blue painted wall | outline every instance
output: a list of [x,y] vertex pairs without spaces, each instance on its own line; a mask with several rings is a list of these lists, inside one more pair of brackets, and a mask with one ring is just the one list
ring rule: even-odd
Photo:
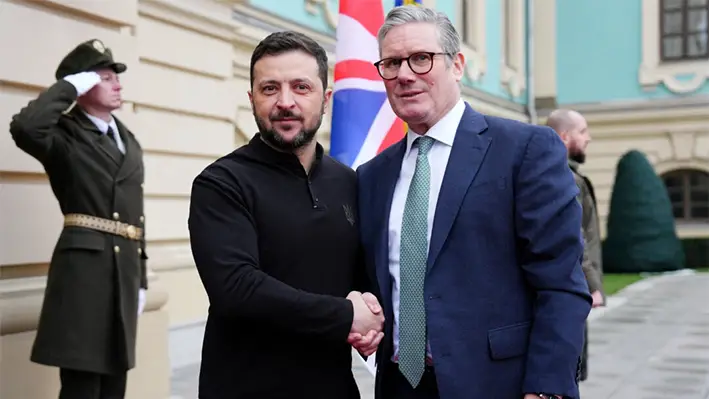
[[[301,24],[317,31],[334,34],[334,30],[331,30],[325,20],[320,14],[319,7],[316,7],[319,12],[313,15],[307,12],[304,5],[306,0],[249,0],[248,3],[252,6],[266,11],[281,18]],[[332,11],[337,13],[339,5],[339,0],[327,0]]]
[[[677,96],[662,86],[648,92],[638,83],[638,72],[642,59],[642,0],[607,0],[579,1],[557,0],[557,49],[556,53],[557,81],[557,102],[562,104],[603,102],[617,100],[636,100],[666,98]],[[693,94],[709,94],[709,84],[705,85]]]
[[[526,104],[526,93],[523,91],[519,97],[515,98],[509,95],[505,88],[501,83],[501,60],[503,48],[502,27],[502,0],[487,0],[485,7],[486,39],[486,50],[487,60],[486,73],[479,81],[473,82],[465,78],[464,84],[474,87],[494,96],[521,104]],[[456,11],[456,0],[436,0],[436,8],[454,18],[461,17]],[[453,22],[457,24],[458,20]]]
[[[463,83],[497,97],[520,104],[526,104],[526,93],[522,93],[518,98],[511,98],[500,82],[500,62],[502,51],[501,25],[502,20],[501,9],[501,0],[487,0],[486,7],[486,38],[487,64],[486,73],[478,82],[471,82],[466,77]],[[308,13],[304,6],[304,1],[279,1],[276,8],[273,0],[250,0],[251,5],[283,18],[303,25],[315,30],[333,35],[335,31],[330,28],[320,14],[313,15]],[[453,19],[457,17],[456,8],[456,0],[436,0],[436,8],[445,13]],[[394,0],[382,0],[385,14],[394,6]],[[332,11],[337,13],[339,0],[327,0]]]

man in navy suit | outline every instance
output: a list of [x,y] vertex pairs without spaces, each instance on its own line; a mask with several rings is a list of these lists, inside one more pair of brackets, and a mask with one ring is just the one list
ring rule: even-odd
[[591,298],[582,270],[581,208],[576,199],[578,190],[568,164],[565,146],[551,128],[481,115],[460,98],[460,81],[464,73],[464,58],[460,51],[460,38],[446,15],[424,7],[406,6],[392,9],[378,34],[381,60],[375,63],[394,111],[410,128],[405,138],[358,168],[360,229],[371,274],[377,278],[386,321],[384,338],[377,351],[376,398],[397,399],[419,398],[466,399],[578,398],[578,366],[583,344],[584,323],[591,308]]

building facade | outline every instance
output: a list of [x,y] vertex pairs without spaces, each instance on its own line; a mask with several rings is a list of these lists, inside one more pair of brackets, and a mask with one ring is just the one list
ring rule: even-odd
[[[0,64],[0,121],[8,124],[11,116],[52,82],[57,63],[76,43],[98,37],[113,49],[115,57],[129,64],[123,77],[125,106],[116,114],[133,130],[145,149],[146,218],[151,285],[146,312],[140,319],[138,366],[129,376],[129,398],[169,398],[169,370],[197,357],[208,303],[192,260],[186,221],[192,180],[207,164],[246,142],[257,131],[246,93],[249,88],[249,59],[255,44],[270,32],[292,28],[311,35],[328,50],[333,67],[338,3],[332,0],[275,1],[269,0],[146,0],[100,1],[64,0],[0,0],[0,44],[13,54]],[[678,201],[678,217],[694,220],[678,225],[683,236],[709,236],[709,218],[698,224],[692,216],[702,214],[702,207],[691,202],[693,176],[709,171],[709,104],[707,100],[709,68],[706,58],[666,61],[660,46],[660,7],[670,1],[644,0],[569,2],[554,0],[424,0],[425,5],[435,7],[451,16],[463,38],[467,62],[463,97],[480,112],[537,123],[555,106],[573,107],[587,115],[594,137],[585,169],[596,184],[603,217],[607,214],[616,160],[628,148],[645,150],[660,174],[675,172],[682,196]],[[63,220],[40,164],[16,148],[9,134],[0,134],[0,398],[54,398],[58,381],[57,371],[29,363],[28,358],[43,294],[47,266]],[[327,118],[318,137],[328,147],[329,125]],[[28,34],[27,26],[43,27],[44,36]],[[395,1],[384,0],[385,13]],[[194,345],[182,345],[186,336]]]
[[[534,78],[538,81],[536,104],[541,120],[555,106],[578,110],[587,117],[593,140],[588,149],[587,163],[582,167],[594,183],[600,209],[601,223],[604,234],[617,163],[622,154],[632,149],[644,152],[658,174],[664,179],[673,207],[678,235],[684,240],[688,264],[692,267],[708,267],[709,263],[709,53],[707,45],[707,27],[709,4],[706,0],[601,0],[574,2],[536,0],[554,9],[555,33],[548,35],[549,42],[535,44],[554,48],[555,52],[537,60]],[[553,28],[537,23],[535,29],[544,31]]]

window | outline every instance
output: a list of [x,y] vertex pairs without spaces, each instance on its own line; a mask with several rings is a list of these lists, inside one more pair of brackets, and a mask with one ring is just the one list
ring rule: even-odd
[[668,192],[672,206],[675,219],[679,221],[690,222],[709,222],[709,173],[697,170],[687,169],[683,169],[666,173],[662,177]]
[[514,60],[514,53],[513,53],[515,45],[513,38],[515,33],[514,30],[516,21],[514,19],[515,5],[513,0],[504,0],[504,4],[503,25],[505,28],[506,34],[505,39],[503,43],[503,55],[505,60],[509,61]]
[[502,69],[501,74],[502,82],[511,96],[516,97],[520,96],[526,87],[526,56],[525,52],[526,44],[526,30],[525,6],[523,0],[502,0],[502,19],[501,23],[502,27]]
[[661,7],[660,18],[661,36],[660,49],[662,61],[674,61],[709,58],[709,47],[707,46],[708,32],[707,22],[709,14],[709,0],[661,0]]
[[461,50],[466,59],[466,73],[469,79],[473,81],[478,81],[485,73],[487,68],[486,51],[486,37],[485,33],[486,26],[485,21],[485,0],[458,0],[457,5],[457,16],[456,14],[457,29],[461,37],[462,42],[462,46]]
[[461,30],[461,37],[464,42],[468,43],[474,41],[470,39],[474,37],[473,29],[472,31],[473,22],[470,18],[469,12],[469,3],[465,1],[460,1],[460,10],[461,22],[460,26]]
[[690,93],[700,89],[709,76],[709,55],[707,51],[707,16],[709,8],[709,0],[642,0],[642,60],[638,73],[638,82],[647,90],[654,90],[661,85],[674,93]]

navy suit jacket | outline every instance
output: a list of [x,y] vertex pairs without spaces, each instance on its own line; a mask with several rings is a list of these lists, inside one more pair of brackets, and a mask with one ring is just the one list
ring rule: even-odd
[[[441,399],[492,397],[499,399],[521,399],[524,393],[550,393],[579,398],[577,373],[584,337],[584,324],[591,307],[591,299],[581,266],[583,247],[581,232],[581,207],[576,198],[578,190],[567,162],[566,148],[553,129],[479,114],[467,105],[455,137],[438,200],[429,251],[424,292],[427,318],[427,330]],[[394,187],[397,182],[406,145],[405,138],[358,168],[360,230],[370,275],[375,276],[386,318],[385,337],[377,352],[378,371],[392,356],[392,327],[393,315],[388,257],[388,222]],[[380,393],[382,374],[378,372],[376,391]]]

